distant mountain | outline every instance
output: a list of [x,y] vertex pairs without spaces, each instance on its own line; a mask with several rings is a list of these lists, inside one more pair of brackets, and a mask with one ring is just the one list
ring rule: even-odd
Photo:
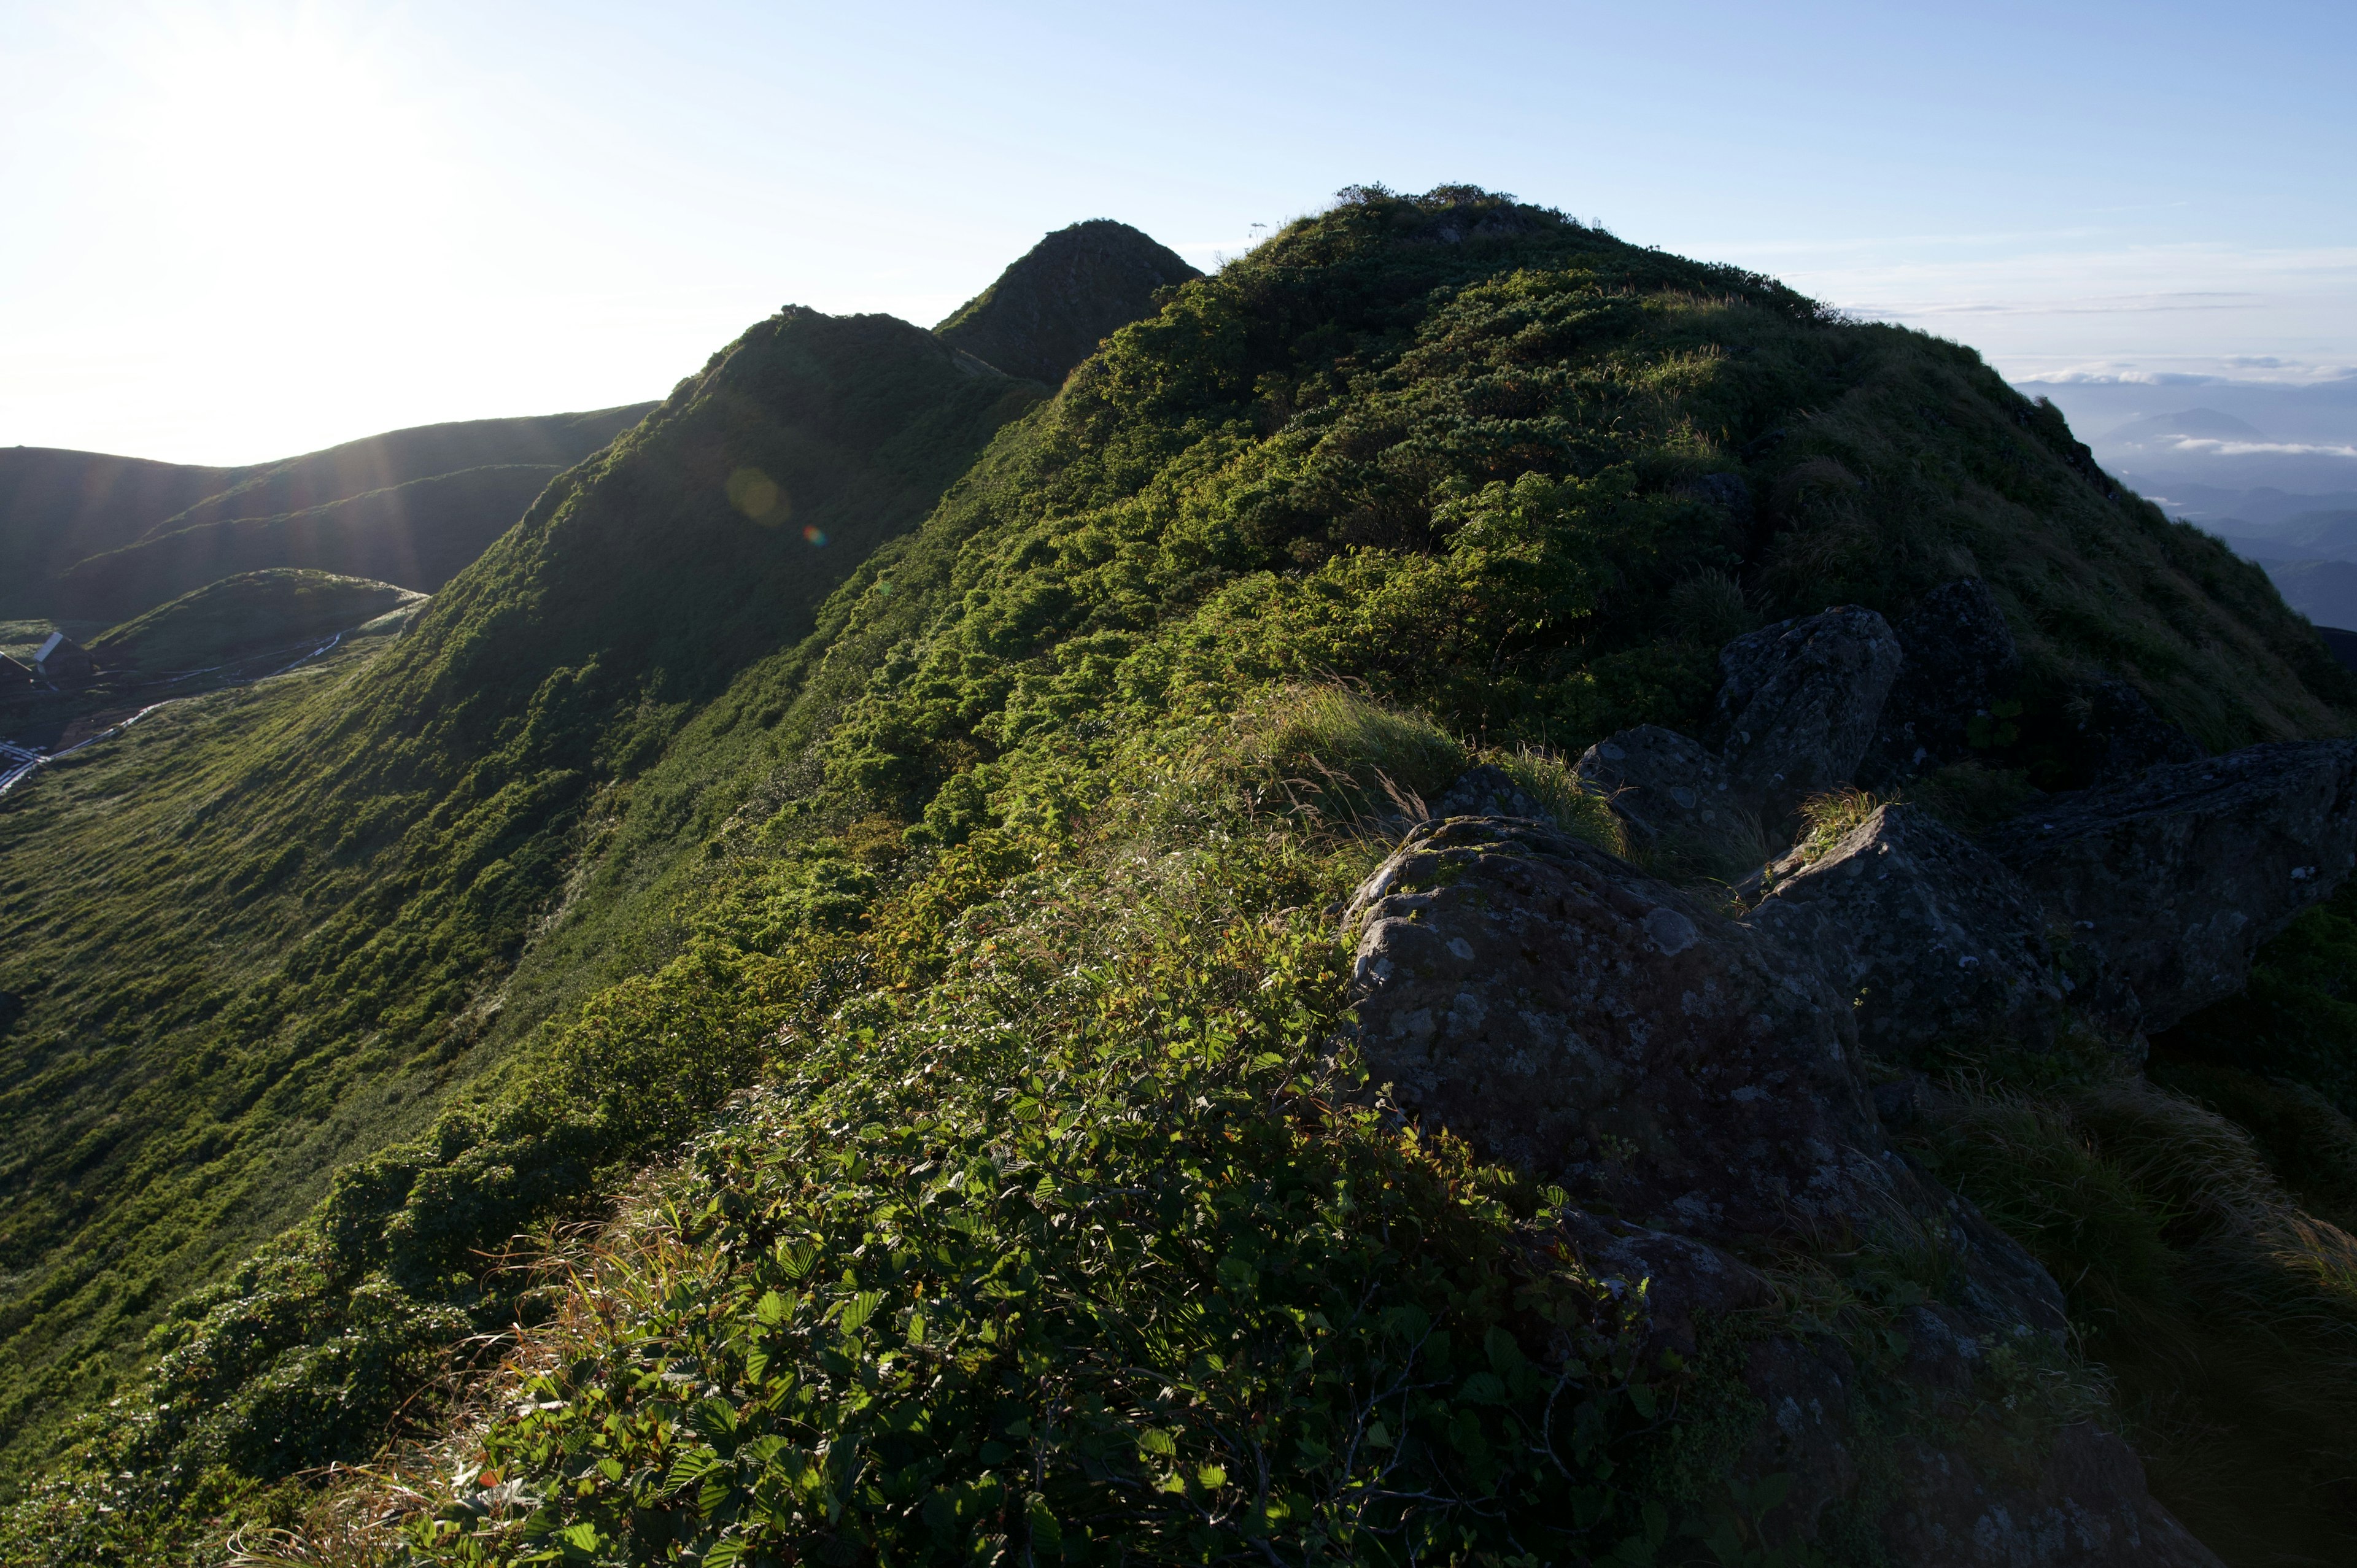
[[1095,219],[1050,233],[985,290],[934,328],[940,338],[1007,373],[1056,386],[1112,332],[1150,311],[1157,292],[1202,275],[1173,252],[1127,224]]
[[2244,420],[2212,410],[2196,408],[2171,414],[2154,415],[2132,421],[2111,431],[2091,445],[2104,447],[2168,444],[2184,440],[2208,440],[2265,442],[2266,435]]
[[2298,562],[2268,566],[2267,573],[2288,606],[2319,626],[2357,629],[2357,560],[2333,559]]
[[[431,478],[496,467],[538,469],[534,495],[550,476],[600,449],[654,406],[644,403],[586,413],[452,423],[395,431],[277,462],[233,467],[192,467],[51,448],[0,448],[0,618],[57,614],[61,580],[79,562],[152,538],[227,521],[285,518],[287,526],[225,540],[185,541],[157,555],[101,568],[78,579],[79,603],[97,607],[96,618],[119,618],[192,589],[227,572],[295,564],[386,576],[377,567],[398,563],[402,586],[431,590],[522,514],[525,476],[516,471],[414,493],[396,502],[376,501],[337,516],[294,521],[294,515]],[[361,536],[390,522],[397,537],[380,541]],[[269,554],[279,544],[296,551],[291,557]]]
[[275,516],[219,519],[149,534],[131,543],[84,558],[56,576],[53,605],[59,617],[113,621],[224,576],[277,567],[299,567],[381,580],[426,593],[437,589],[512,524],[562,467],[553,464],[507,464],[432,476]]
[[2303,511],[2272,523],[2257,524],[2229,517],[2204,525],[2245,558],[2265,563],[2312,561],[2357,561],[2357,510]]
[[2145,475],[2127,468],[2119,477],[2173,516],[2212,527],[2231,527],[2248,532],[2248,525],[2269,526],[2305,513],[2357,510],[2357,489],[2326,493],[2300,493],[2272,487],[2242,489],[2211,486]]

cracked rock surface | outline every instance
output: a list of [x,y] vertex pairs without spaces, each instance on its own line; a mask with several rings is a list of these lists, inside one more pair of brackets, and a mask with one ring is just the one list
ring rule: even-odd
[[2009,1397],[2003,1366],[2060,1350],[2066,1323],[2060,1289],[2018,1245],[1890,1148],[1867,1087],[1850,1006],[1808,960],[1610,855],[1526,820],[1458,818],[1417,828],[1359,889],[1343,916],[1357,950],[1353,988],[1361,1053],[1403,1112],[1466,1137],[1487,1155],[1560,1181],[1579,1207],[1562,1219],[1563,1240],[1602,1278],[1646,1284],[1654,1344],[1694,1355],[1702,1321],[1770,1309],[1778,1293],[1754,1262],[1787,1251],[1932,1249],[1943,1283],[1906,1316],[1903,1350],[1862,1366],[1839,1338],[1789,1324],[1745,1340],[1736,1374],[1760,1411],[1733,1465],[1738,1477],[1791,1477],[1790,1497],[1764,1523],[1772,1539],[1823,1541],[1862,1522],[1892,1561],[2011,1568],[2211,1568],[2217,1561],[2148,1496],[2136,1456],[2117,1436],[2083,1424],[2065,1428],[2042,1452],[1990,1459],[1989,1411]]
[[1871,741],[1901,664],[1901,645],[1881,615],[1852,605],[1775,624],[1729,642],[1718,655],[1724,681],[1717,696],[1713,730],[1737,792],[1757,802],[1761,821],[1773,827],[1810,796],[1851,782]]

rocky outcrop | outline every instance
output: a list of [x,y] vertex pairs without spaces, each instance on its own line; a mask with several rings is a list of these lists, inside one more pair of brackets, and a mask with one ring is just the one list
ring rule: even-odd
[[1813,955],[1829,983],[1848,1002],[1864,1047],[1885,1059],[1902,1060],[1934,1042],[1954,1045],[1996,1040],[2040,1050],[2051,1045],[2062,1018],[2069,982],[2046,934],[2046,916],[2015,875],[1982,849],[1915,806],[1884,805],[1813,857],[1783,862],[1745,923],[1777,939],[1792,953]]
[[1757,867],[1767,856],[1757,817],[1737,796],[1727,771],[1718,758],[1695,740],[1650,724],[1621,731],[1587,748],[1572,770],[1584,784],[1604,797],[1638,846],[1696,864],[1699,869],[1725,874]]
[[2214,1563],[2146,1494],[2134,1455],[2115,1436],[2079,1425],[2044,1451],[1986,1459],[2003,1441],[1986,1413],[2027,1394],[2018,1369],[2057,1350],[2065,1323],[2060,1290],[2019,1248],[1890,1149],[1868,1092],[1847,1000],[1763,930],[1738,924],[1607,854],[1520,821],[1459,818],[1417,829],[1350,901],[1358,1042],[1367,1066],[1398,1108],[1566,1186],[1579,1207],[1562,1220],[1564,1239],[1598,1275],[1646,1282],[1655,1342],[1693,1355],[1704,1318],[1771,1305],[1776,1292],[1738,1253],[1756,1247],[1852,1254],[1862,1245],[1936,1254],[1948,1283],[1862,1366],[1835,1337],[1792,1323],[1747,1341],[1737,1375],[1761,1412],[1735,1466],[1738,1477],[1791,1477],[1790,1496],[1764,1522],[1772,1539],[1820,1541],[1862,1523],[1894,1561],[2053,1566]]
[[1830,1218],[1865,1201],[1852,1189],[1878,1186],[1878,1136],[1845,1006],[1808,965],[1605,852],[1504,820],[1458,819],[1415,832],[1360,890],[1345,915],[1357,935],[1359,1036],[1369,1070],[1405,1104],[1460,1132],[1494,1155],[1562,1181],[1610,1210],[1664,1229],[1764,1233],[1788,1227],[1795,1215]]
[[1993,854],[2019,877],[2052,920],[2100,957],[2141,1003],[2143,1026],[2155,1033],[2244,987],[2257,947],[2310,905],[2330,895],[2357,865],[2357,740],[2269,744],[2200,761],[2153,768],[2134,780],[2053,797],[2030,814],[1988,835]]
[[1903,653],[1900,671],[1880,714],[1872,743],[1857,769],[1857,783],[1875,791],[1890,789],[1917,775],[1964,759],[1993,743],[1999,732],[1996,707],[2013,699],[2023,670],[2019,650],[1996,596],[1980,578],[1963,578],[1932,589],[1894,629]]
[[1771,826],[1784,819],[1808,796],[1851,782],[1870,742],[1901,661],[1900,643],[1879,613],[1852,606],[1779,623],[1730,642],[1718,656],[1724,677],[1712,727],[1734,786]]

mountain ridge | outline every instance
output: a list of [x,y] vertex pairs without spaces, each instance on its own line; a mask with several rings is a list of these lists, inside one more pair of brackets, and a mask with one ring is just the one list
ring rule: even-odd
[[[432,1395],[468,1336],[576,1325],[585,1356],[610,1346],[489,1261],[602,1216],[619,1238],[717,1271],[711,1321],[729,1323],[739,1263],[815,1281],[887,1265],[830,1219],[809,1238],[735,1230],[770,1127],[801,1151],[791,1179],[872,1227],[883,1198],[849,1184],[914,1135],[955,1146],[961,1187],[1077,1216],[1012,1156],[1159,1104],[1212,1107],[1163,1170],[1205,1214],[1299,1167],[1370,1176],[1407,1232],[1445,1238],[1446,1261],[1353,1253],[1346,1267],[1456,1323],[1503,1379],[1517,1375],[1502,1237],[1552,1198],[1339,1111],[1291,1064],[1328,1046],[1345,958],[1318,912],[1372,865],[1385,815],[1482,754],[1562,787],[1566,751],[1638,724],[1702,727],[1727,637],[1842,601],[1900,617],[1938,586],[1977,574],[2022,644],[2020,703],[1947,787],[2018,801],[2086,779],[2070,727],[2115,684],[2213,749],[2348,729],[2357,689],[2252,566],[2114,484],[2050,407],[2023,401],[1969,351],[1896,328],[1847,324],[1768,278],[1648,252],[1510,199],[1456,186],[1408,198],[1369,187],[1106,334],[1054,386],[978,372],[949,339],[893,320],[790,310],[750,329],[608,449],[565,472],[382,653],[199,714],[167,811],[163,752],[124,750],[0,811],[0,835],[28,868],[0,904],[13,1071],[0,1096],[13,1130],[54,1118],[6,1170],[15,1206],[0,1256],[26,1290],[0,1316],[21,1376],[0,1410],[19,1466],[81,1406],[72,1454],[13,1514],[7,1550],[198,1549],[223,1517],[291,1521],[310,1503],[307,1469],[434,1437]],[[638,1514],[578,1512],[550,1485],[544,1508],[412,1520],[436,1556],[539,1549],[560,1527],[614,1551]],[[1291,1266],[1242,1218],[1198,1294],[1259,1335],[1251,1291]],[[640,1179],[710,1197],[718,1230],[631,1207]],[[224,949],[171,946],[175,925],[237,937],[235,983],[208,979]],[[692,1487],[647,1509],[705,1529]],[[1109,1084],[1120,1114],[1095,1121],[1074,1084]],[[1039,1256],[1097,1231],[1040,1221]],[[996,1518],[947,1501],[952,1536]],[[121,878],[115,902],[76,905],[76,889]],[[103,1204],[126,1172],[145,1206]]]

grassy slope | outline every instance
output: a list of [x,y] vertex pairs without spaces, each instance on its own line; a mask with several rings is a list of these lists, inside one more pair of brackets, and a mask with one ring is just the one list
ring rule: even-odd
[[[944,970],[987,970],[954,918],[980,899],[1037,900],[1021,877],[1152,816],[1159,779],[1225,752],[1259,692],[1336,677],[1434,713],[1464,736],[1568,746],[1639,719],[1690,725],[1710,693],[1722,618],[1695,619],[1690,583],[1734,572],[1767,614],[1852,597],[1889,609],[1976,563],[2007,596],[2041,671],[2115,667],[2216,745],[2343,727],[2350,687],[2253,569],[2110,486],[2050,412],[2025,403],[1966,351],[1897,329],[1839,324],[1767,281],[1668,258],[1472,192],[1357,201],[1292,231],[1122,334],[1048,406],[1008,429],[924,526],[863,563],[792,652],[718,633],[665,643],[662,614],[618,663],[634,676],[694,652],[710,704],[672,736],[684,701],[577,674],[494,700],[527,646],[566,665],[604,632],[569,585],[613,566],[557,524],[611,497],[634,521],[747,465],[705,461],[659,417],[451,587],[371,683],[400,695],[336,736],[340,802],[394,798],[429,755],[486,758],[409,836],[396,895],[348,886],[372,937],[313,938],[323,961],[287,965],[290,987],[329,978],[356,1017],[317,1012],[317,1036],[414,1050],[451,1015],[471,970],[433,950],[434,923],[467,914],[489,875],[511,923],[539,917],[562,861],[515,823],[576,820],[599,849],[556,932],[523,958],[509,1006],[567,1022],[504,1089],[443,1113],[428,1136],[349,1168],[317,1217],[173,1315],[168,1357],[122,1423],[88,1428],[90,1464],[16,1527],[107,1530],[86,1506],[102,1495],[158,1531],[302,1464],[366,1453],[403,1388],[430,1381],[454,1336],[519,1309],[477,1251],[595,1201],[781,1053],[820,1041],[839,1075],[862,1070],[856,1026],[966,1027]],[[1312,916],[1351,871],[1339,862],[1275,873],[1232,916],[1316,945]],[[1223,818],[1178,790],[1172,849],[1217,843]],[[1700,499],[1695,479],[1743,473],[1760,505],[1749,519]],[[681,555],[621,566],[660,605]],[[1023,979],[984,977],[996,1004],[1021,1011]],[[557,1011],[619,964],[648,969]]]
[[[389,653],[347,681],[235,699],[249,718],[188,756],[183,779],[167,788],[129,751],[102,747],[0,811],[9,879],[0,910],[0,987],[26,999],[0,1072],[7,1200],[0,1227],[9,1380],[0,1418],[11,1444],[28,1443],[48,1414],[102,1397],[139,1330],[165,1302],[314,1201],[331,1165],[415,1125],[440,1095],[501,1058],[530,1021],[498,1005],[498,986],[624,780],[653,762],[682,719],[749,660],[802,639],[845,565],[917,519],[996,426],[1035,399],[1021,384],[962,370],[930,336],[895,321],[791,313],[756,327],[615,448],[556,482],[521,524],[450,585]],[[748,498],[740,477],[759,470],[774,490]]]
[[1200,275],[1177,254],[1128,225],[1095,219],[1052,233],[934,329],[943,340],[1012,374],[1056,386],[1115,328],[1149,313],[1157,294]]
[[94,657],[105,667],[127,666],[146,671],[181,671],[218,664],[240,650],[292,642],[357,627],[420,596],[391,583],[286,566],[250,572],[211,582],[105,631],[88,644]]

